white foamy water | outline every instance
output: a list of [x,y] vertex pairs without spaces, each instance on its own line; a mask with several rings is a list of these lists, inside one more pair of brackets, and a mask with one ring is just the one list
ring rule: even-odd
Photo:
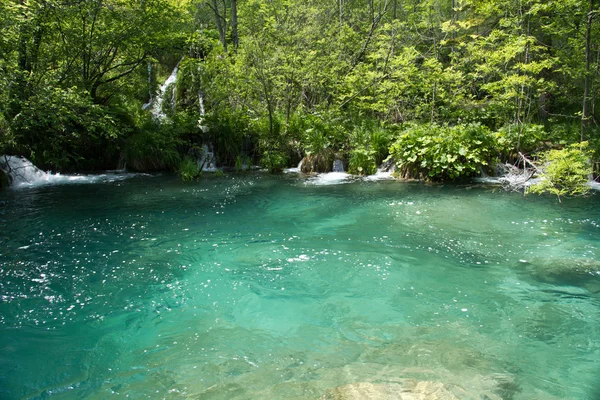
[[206,144],[202,146],[202,152],[200,157],[198,161],[198,165],[202,168],[202,171],[207,172],[216,172],[218,168],[217,169],[216,162],[216,158],[212,149],[212,144],[210,147]]
[[[501,185],[506,184],[514,186],[521,185],[525,188],[540,182],[542,178],[533,178],[526,181],[518,177],[503,176],[497,177],[478,177],[473,180],[478,183],[491,184]],[[592,180],[586,184],[593,190],[600,191],[600,183]]]
[[159,88],[156,99],[150,99],[150,102],[145,104],[142,109],[146,109],[151,107],[151,111],[155,119],[161,121],[165,119],[167,115],[163,112],[162,108],[164,100],[166,94],[166,90],[171,84],[176,82],[179,62],[170,75],[167,79]]
[[344,172],[332,172],[328,173],[322,173],[308,179],[304,184],[311,185],[321,186],[326,185],[335,185],[347,183],[351,182],[352,175]]
[[118,170],[114,171],[110,171],[100,174],[64,175],[59,173],[46,172],[38,168],[27,159],[23,157],[13,156],[0,156],[0,168],[6,172],[12,179],[11,188],[17,189],[50,185],[70,184],[74,183],[79,184],[104,183],[108,182],[121,181],[133,177],[148,174],[132,173]]
[[600,191],[600,182],[593,181],[589,181],[588,184],[588,185],[592,190],[596,190]]
[[303,165],[303,160],[301,160],[297,166],[298,167],[292,168],[290,168],[284,169],[284,173],[301,173],[302,163]]
[[378,169],[376,173],[373,175],[369,175],[363,178],[366,182],[367,181],[391,180],[395,178],[392,177],[392,172],[390,171],[383,171],[382,169]]

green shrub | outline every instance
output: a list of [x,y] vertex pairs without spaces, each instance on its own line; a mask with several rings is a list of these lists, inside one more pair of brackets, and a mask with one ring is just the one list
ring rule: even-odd
[[272,173],[278,173],[283,171],[287,164],[287,158],[284,153],[280,151],[273,150],[271,151],[265,151],[261,159],[261,165],[266,168]]
[[304,128],[299,132],[302,149],[307,155],[315,155],[328,150],[337,151],[342,147],[347,135],[347,131],[341,118],[333,114],[305,114],[303,117],[303,125],[295,126],[296,130],[301,127]]
[[89,94],[77,88],[56,88],[48,87],[31,97],[24,103],[20,113],[13,119],[11,127],[15,142],[21,146],[20,152],[28,155],[34,163],[44,169],[63,170],[103,168],[109,166],[115,166],[118,158],[118,151],[111,147],[118,139],[131,131],[133,127],[124,125],[108,108],[93,103]]
[[366,148],[361,146],[361,147],[350,150],[350,156],[348,168],[348,172],[352,174],[361,175],[369,175],[374,174],[377,170],[377,165],[375,161],[375,151]]
[[181,142],[170,130],[168,127],[160,127],[150,123],[143,127],[143,130],[133,135],[126,141],[124,151],[127,167],[135,170],[142,171],[171,170],[176,168],[181,161],[181,157],[177,149],[177,145]]
[[591,157],[591,152],[588,148],[588,142],[582,142],[577,144],[573,144],[560,150],[552,150],[545,152],[540,156],[540,160],[543,164],[540,175],[542,181],[528,188],[528,192],[540,194],[545,193],[556,194],[559,198],[562,196],[575,196],[587,194],[590,189],[587,183],[592,172]]
[[350,148],[349,155],[349,164],[348,169],[350,173],[354,174],[367,175],[375,173],[377,168],[389,154],[391,138],[391,132],[378,125],[377,121],[371,120],[366,120],[355,126],[349,137],[348,147]]
[[481,169],[489,168],[492,160],[497,152],[497,145],[496,136],[486,127],[478,124],[460,125],[451,127],[434,124],[410,125],[390,148],[390,154],[397,162],[397,174],[404,178],[414,178],[440,181],[447,180],[453,180],[478,174]]
[[186,182],[192,181],[200,176],[201,170],[199,166],[197,161],[191,157],[185,157],[179,165],[178,169],[178,173],[182,180]]
[[519,151],[525,153],[529,153],[538,149],[544,140],[548,140],[548,135],[543,125],[531,124],[509,124],[511,125],[506,125],[499,129],[497,134],[498,138],[498,144],[503,152],[508,153]]
[[216,154],[218,158],[218,165],[224,165],[231,166],[235,165],[237,158],[243,150],[245,141],[249,135],[250,127],[250,121],[247,114],[240,111],[225,109],[218,109],[207,114],[203,122],[209,128],[207,133],[208,139],[214,146]]

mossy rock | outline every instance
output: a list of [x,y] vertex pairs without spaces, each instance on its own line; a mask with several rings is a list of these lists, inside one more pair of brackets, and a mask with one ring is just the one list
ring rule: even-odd
[[324,150],[320,152],[315,154],[307,155],[303,158],[302,163],[301,172],[306,173],[320,173],[331,172],[333,169],[333,163],[335,159],[335,153],[330,150]]
[[582,258],[576,259],[537,259],[526,262],[526,267],[534,277],[537,280],[544,282],[563,284],[573,284],[588,283],[593,280],[600,281],[600,261],[592,259]]

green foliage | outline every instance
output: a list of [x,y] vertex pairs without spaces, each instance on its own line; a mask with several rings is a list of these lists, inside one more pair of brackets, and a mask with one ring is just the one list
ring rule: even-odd
[[141,131],[134,134],[126,140],[124,151],[127,167],[135,170],[142,171],[173,170],[178,166],[181,160],[181,156],[177,148],[181,141],[178,137],[174,136],[172,132],[166,127],[156,126],[153,122],[149,121],[143,126]]
[[391,132],[379,126],[376,121],[364,120],[359,125],[355,125],[349,137],[349,141],[348,145],[350,149],[349,153],[350,155],[349,159],[348,172],[353,174],[364,175],[374,174],[377,168],[388,155],[391,142]]
[[11,148],[15,146],[15,142],[11,127],[2,114],[0,112],[0,154],[5,154],[9,153]]
[[59,170],[90,169],[115,165],[118,154],[107,154],[107,144],[128,132],[128,128],[122,124],[109,110],[93,103],[88,95],[74,88],[65,89],[49,88],[31,97],[23,103],[21,111],[12,122],[12,128],[15,134],[15,140],[19,143],[21,152],[29,155],[34,163],[44,168]]
[[352,174],[361,175],[370,175],[375,173],[377,169],[377,165],[374,161],[374,151],[363,147],[358,147],[350,151],[350,156],[348,168],[348,172]]
[[575,196],[584,195],[588,193],[590,189],[587,184],[589,178],[592,173],[592,166],[590,162],[591,152],[588,147],[588,142],[582,142],[580,143],[571,145],[559,150],[550,150],[540,155],[540,160],[543,164],[540,182],[528,188],[528,192],[537,194],[546,193],[554,194],[559,197],[566,196]]
[[497,145],[495,135],[490,132],[488,128],[477,124],[452,126],[444,126],[433,124],[424,124],[422,125],[412,125],[405,129],[399,138],[395,141],[390,150],[390,154],[396,161],[400,176],[404,178],[414,178],[440,181],[472,176],[479,173],[480,169],[488,168],[496,152]]
[[250,134],[250,121],[247,114],[241,111],[226,109],[217,109],[207,114],[202,123],[208,127],[208,132],[206,135],[209,141],[214,145],[219,165],[230,166],[235,164],[238,156],[245,151],[249,152],[250,149],[245,149],[244,147]]
[[197,179],[202,173],[197,161],[191,157],[184,157],[178,167],[178,173],[180,177],[184,182],[188,182]]
[[287,158],[284,153],[279,151],[274,150],[272,151],[266,151],[262,154],[261,161],[261,165],[272,173],[279,173],[283,171],[287,164]]
[[326,113],[304,114],[303,113],[296,116],[292,129],[297,130],[300,136],[301,147],[304,152],[309,155],[313,155],[341,148],[347,133],[347,131],[343,125],[340,117],[333,114]]
[[547,139],[548,135],[544,127],[545,126],[534,124],[510,124],[505,126],[504,126],[498,130],[498,139],[499,145],[505,152],[520,151],[524,153],[529,153],[536,150],[540,145],[540,143]]
[[[239,46],[233,46],[233,27],[230,2],[218,3],[215,11],[209,2],[158,0],[92,0],[81,2],[11,1],[0,3],[0,148],[15,150],[31,157],[44,168],[73,169],[97,168],[114,162],[123,146],[136,168],[176,168],[181,161],[177,153],[199,143],[212,142],[220,165],[234,166],[239,155],[263,159],[277,171],[281,158],[296,162],[298,157],[308,155],[306,167],[325,168],[336,154],[346,156],[353,173],[369,173],[387,157],[394,133],[389,127],[407,126],[408,142],[425,152],[407,156],[405,173],[435,179],[454,179],[474,173],[473,165],[484,166],[493,158],[488,149],[510,159],[518,150],[526,153],[578,141],[582,99],[585,85],[594,89],[600,85],[598,58],[585,62],[586,17],[597,5],[579,0],[469,2],[458,4],[430,0],[402,2],[375,0],[370,3],[274,0],[270,1],[248,0],[237,4]],[[170,119],[169,128],[153,127],[137,110],[184,54],[175,89],[175,105],[168,95],[163,105]],[[488,146],[491,137],[472,138],[471,129],[498,129],[498,143]],[[600,103],[593,89],[586,100],[592,109]],[[464,155],[447,142],[456,138],[468,152]],[[592,43],[600,32],[596,19],[591,26]],[[453,126],[479,126],[460,133]],[[587,132],[593,147],[598,133]],[[484,149],[479,153],[475,142],[480,140]],[[199,93],[207,113],[202,115]],[[164,146],[166,155],[153,149]],[[396,156],[403,156],[404,150],[395,149]],[[409,133],[421,129],[433,132]]]

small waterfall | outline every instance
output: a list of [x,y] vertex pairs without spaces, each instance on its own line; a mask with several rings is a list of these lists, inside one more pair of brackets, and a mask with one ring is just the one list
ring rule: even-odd
[[339,159],[336,159],[333,164],[333,172],[345,172],[343,164],[343,161]]
[[217,171],[216,163],[216,159],[211,145],[204,144],[202,147],[202,152],[198,161],[198,164],[201,170],[201,171],[212,172]]
[[0,159],[0,168],[11,178],[12,186],[17,186],[25,184],[29,184],[41,181],[46,181],[52,177],[52,175],[39,169],[24,157],[2,155]]
[[203,95],[202,91],[199,91],[199,109],[200,115],[202,118],[205,114],[204,98]]
[[[143,108],[146,109],[151,106],[151,111],[156,121],[162,121],[166,119],[166,115],[163,111],[162,108],[166,94],[167,88],[172,84],[176,82],[179,63],[178,63],[170,75],[164,83],[160,87],[158,91],[156,99],[150,101],[149,103],[145,104]],[[174,105],[175,95],[175,90],[170,94]]]
[[152,64],[148,62],[147,70],[148,68],[148,83],[149,101],[142,106],[142,109],[145,110],[149,108],[152,104],[154,99],[153,100],[152,83]]
[[62,175],[43,171],[37,167],[30,161],[24,157],[5,155],[0,155],[0,168],[10,177],[11,187],[16,188],[36,187],[46,185],[81,183],[85,184],[118,181],[146,174],[126,173],[122,171],[107,171],[106,173],[93,175]]
[[209,127],[205,125],[203,125],[205,113],[205,109],[203,92],[200,90],[198,94],[199,100],[199,107],[200,117],[198,121],[198,125],[202,132],[206,133],[209,131]]
[[304,159],[302,159],[297,166],[298,167],[292,168],[288,168],[283,171],[286,173],[298,173],[302,172],[301,167],[302,169],[303,160]]

